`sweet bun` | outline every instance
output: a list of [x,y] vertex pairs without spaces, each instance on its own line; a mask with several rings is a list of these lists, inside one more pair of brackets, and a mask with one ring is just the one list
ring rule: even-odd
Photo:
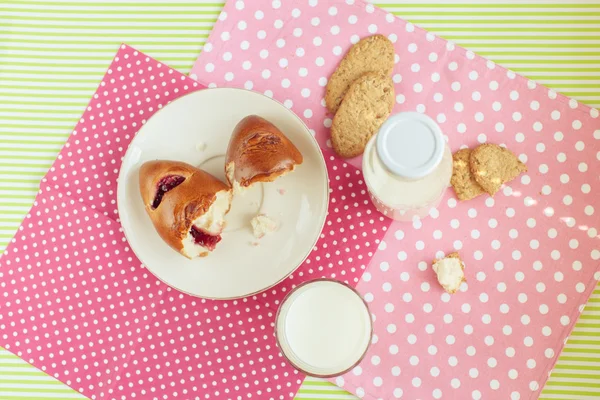
[[241,120],[235,128],[230,140],[226,155],[225,173],[230,184],[237,191],[242,188],[246,188],[257,182],[271,182],[280,176],[291,171],[303,162],[303,156],[293,143],[275,126],[265,119],[255,115],[250,115]]
[[183,162],[158,160],[146,162],[142,165],[139,172],[139,183],[141,195],[147,212],[156,230],[160,236],[168,245],[188,258],[208,255],[221,239],[220,235],[224,227],[224,218],[231,206],[232,194],[231,188],[210,174]]

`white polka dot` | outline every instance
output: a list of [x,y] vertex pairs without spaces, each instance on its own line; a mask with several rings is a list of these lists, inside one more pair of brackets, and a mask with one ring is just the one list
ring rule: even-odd
[[581,187],[581,191],[586,194],[590,193],[591,189],[591,186],[588,184],[583,184]]
[[461,88],[461,83],[456,81],[451,84],[451,89],[456,92],[457,90],[458,92]]
[[476,354],[476,350],[474,346],[468,346],[466,350],[467,355],[472,356],[474,356]]

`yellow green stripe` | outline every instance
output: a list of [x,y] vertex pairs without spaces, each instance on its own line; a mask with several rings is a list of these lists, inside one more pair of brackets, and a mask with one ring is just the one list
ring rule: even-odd
[[[77,122],[77,115],[83,111],[120,43],[127,42],[150,54],[157,56],[169,66],[187,72],[194,62],[223,3],[198,0],[167,2],[128,1],[124,2],[82,2],[78,0],[0,0],[0,167],[10,171],[0,171],[0,232],[14,232],[35,197],[42,171],[50,167],[60,147]],[[541,81],[568,95],[586,98],[585,103],[600,105],[600,28],[600,0],[590,0],[582,4],[544,0],[534,3],[527,1],[510,4],[508,0],[495,0],[491,3],[473,0],[463,4],[448,4],[433,0],[403,2],[379,0],[378,4],[390,11],[514,70]],[[600,399],[600,316],[597,311],[600,297],[590,301],[540,399]],[[26,364],[3,364],[3,360],[12,360],[13,356],[0,354],[0,367],[8,366],[16,370],[10,371],[11,380],[0,380],[0,400],[23,400],[28,393],[35,393],[35,400],[43,400],[54,391],[36,390],[36,384],[56,383],[57,388],[63,386],[54,380],[30,381],[25,378],[46,375]],[[349,395],[327,382],[308,379],[297,395],[297,399],[338,400]],[[0,233],[0,250],[11,240],[12,234]],[[80,395],[64,386],[59,395]],[[2,388],[5,381],[17,384],[19,389]],[[3,209],[21,207],[23,211]]]

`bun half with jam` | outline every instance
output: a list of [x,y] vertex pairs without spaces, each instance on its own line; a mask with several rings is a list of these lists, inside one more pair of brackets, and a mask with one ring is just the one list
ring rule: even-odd
[[162,239],[172,248],[188,258],[202,257],[208,255],[221,240],[221,236],[225,223],[224,219],[230,208],[232,199],[232,193],[231,188],[207,172],[182,162],[162,160],[144,162],[139,173],[139,185],[145,208],[156,230]]

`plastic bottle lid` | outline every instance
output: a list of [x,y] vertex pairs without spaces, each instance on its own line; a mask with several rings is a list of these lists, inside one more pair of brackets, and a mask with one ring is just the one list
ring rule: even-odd
[[388,170],[397,175],[410,179],[419,179],[431,173],[439,164],[443,158],[445,143],[441,130],[437,123],[426,115],[416,112],[403,112],[392,116],[382,125],[377,135],[377,152],[382,162]]

